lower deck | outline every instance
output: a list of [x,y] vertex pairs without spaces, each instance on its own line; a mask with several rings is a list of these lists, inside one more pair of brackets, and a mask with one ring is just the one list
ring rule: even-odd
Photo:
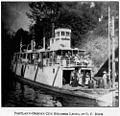
[[[84,89],[90,89],[99,88],[97,81],[91,79],[91,76],[87,75],[85,76],[81,74],[89,74],[91,73],[91,69],[80,67],[79,68],[77,67],[79,70],[77,70],[77,74],[76,72],[74,76],[73,74],[74,71],[75,73],[76,67],[62,67],[57,65],[53,66],[42,67],[38,65],[29,64],[21,63],[14,63],[12,66],[12,70],[16,75],[24,77],[26,79],[27,79],[38,82],[54,87],[57,87],[66,89],[71,90]],[[88,76],[90,77],[85,77]],[[74,77],[74,80],[73,78]]]
[[[56,65],[54,66],[50,66],[42,67],[38,65],[27,64],[23,63],[14,63],[12,67],[13,72],[17,73],[16,74],[16,75],[21,76],[25,77],[24,78],[39,82],[45,84],[58,87],[63,87],[65,85],[71,85],[71,81],[74,81],[71,78],[72,72],[75,71],[76,67],[65,67]],[[84,81],[83,83],[84,83],[83,85],[85,86],[86,82],[85,84],[85,81],[84,79],[81,81]],[[77,82],[77,86],[79,86],[78,84]],[[82,70],[81,71],[82,73]],[[82,83],[81,84],[82,86]]]
[[15,63],[12,69],[14,73],[20,77],[19,79],[30,83],[31,84],[39,86],[46,89],[54,91],[58,93],[68,95],[82,98],[87,99],[96,100],[100,101],[105,100],[105,102],[111,103],[112,101],[112,90],[108,89],[100,88],[89,88],[89,86],[88,85],[84,83],[84,85],[82,84],[78,84],[77,86],[73,86],[71,83],[71,71],[72,73],[75,69],[75,66],[74,68],[68,67],[67,68],[65,67],[53,66],[55,67],[41,67],[37,65],[25,64]]

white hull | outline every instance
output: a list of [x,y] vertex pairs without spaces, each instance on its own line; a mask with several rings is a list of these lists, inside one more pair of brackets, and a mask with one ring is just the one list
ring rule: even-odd
[[[50,86],[46,89],[51,89],[51,90],[63,93],[67,92],[66,93],[68,94],[79,97],[83,97],[94,100],[98,103],[99,106],[112,106],[113,96],[114,98],[113,93],[115,92],[109,92],[105,94],[101,95],[96,94],[92,94],[86,93],[82,91],[78,88],[77,87],[78,91],[75,91],[71,89],[67,89],[63,88],[62,71],[63,71],[62,67],[55,66],[51,67],[52,66],[48,67],[43,67],[41,68],[37,66],[39,65],[35,65],[27,64],[25,67],[25,64],[20,64],[20,63],[16,65],[15,63],[13,66],[13,72],[17,75],[22,78],[23,76],[26,79],[31,81],[35,83],[35,82],[43,84],[47,86]],[[60,88],[60,92],[59,90]]]
[[15,66],[17,67],[13,69],[13,73],[14,71],[16,75],[21,76],[22,76],[27,79],[38,82],[52,86],[61,87],[62,87],[62,68],[57,67],[59,66],[55,66],[51,67],[51,66],[46,67],[42,67],[42,68],[37,65],[27,64],[25,67],[25,64],[18,63],[17,65],[15,64],[12,66],[15,67]]
[[114,92],[109,92],[111,93],[108,93],[102,96],[98,97],[97,102],[99,106],[112,106],[113,104]]

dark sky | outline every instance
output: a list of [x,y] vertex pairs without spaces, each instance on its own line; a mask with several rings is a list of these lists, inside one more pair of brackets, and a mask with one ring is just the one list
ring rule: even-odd
[[6,28],[10,31],[12,31],[16,32],[19,28],[24,28],[22,29],[27,30],[29,29],[30,21],[27,16],[26,13],[27,11],[28,13],[29,9],[28,2],[2,2],[1,5],[2,6],[1,9],[1,15],[2,23],[4,23],[5,27]]

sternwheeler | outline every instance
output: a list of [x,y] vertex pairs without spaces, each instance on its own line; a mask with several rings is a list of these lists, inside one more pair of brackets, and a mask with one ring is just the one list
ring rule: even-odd
[[49,47],[45,48],[45,38],[43,38],[43,48],[41,49],[35,49],[35,40],[32,40],[26,50],[22,50],[22,43],[20,46],[20,52],[14,53],[14,56],[11,63],[11,69],[13,73],[15,73],[17,79],[18,79],[33,86],[38,86],[38,87],[46,89],[48,92],[51,91],[55,93],[58,93],[62,95],[66,95],[69,97],[75,97],[80,98],[83,104],[88,103],[89,105],[89,101],[97,102],[99,104],[105,104],[102,106],[110,106],[112,105],[113,93],[115,89],[110,87],[109,88],[99,87],[97,80],[96,81],[92,75],[92,70],[93,66],[92,65],[92,61],[90,57],[90,55],[86,55],[86,51],[82,49],[75,48],[71,48],[71,30],[66,28],[56,28],[54,32],[54,37],[50,38],[50,43]]

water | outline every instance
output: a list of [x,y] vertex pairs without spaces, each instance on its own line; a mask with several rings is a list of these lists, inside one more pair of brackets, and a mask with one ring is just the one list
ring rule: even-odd
[[11,92],[10,90],[7,96],[7,98],[4,104],[5,107],[43,107],[48,106],[52,107],[61,106],[63,105],[57,100],[56,100],[54,96],[50,95],[49,95],[45,93],[40,90],[36,89],[24,84],[19,82],[15,82],[14,88],[11,89]]
[[[63,96],[62,94],[62,97],[61,97],[55,93],[52,93],[52,92],[48,94],[48,92],[44,90],[42,90],[42,88],[37,89],[20,82],[17,81],[13,79],[11,82],[10,86],[8,86],[9,89],[4,92],[4,94],[2,96],[4,102],[3,102],[2,106],[5,107],[63,107],[61,106],[66,107],[84,107],[83,102],[85,101],[74,97]],[[97,103],[94,103],[90,100],[89,99],[87,106],[88,107],[96,107],[98,106]],[[118,98],[115,98],[113,106],[118,106]]]

